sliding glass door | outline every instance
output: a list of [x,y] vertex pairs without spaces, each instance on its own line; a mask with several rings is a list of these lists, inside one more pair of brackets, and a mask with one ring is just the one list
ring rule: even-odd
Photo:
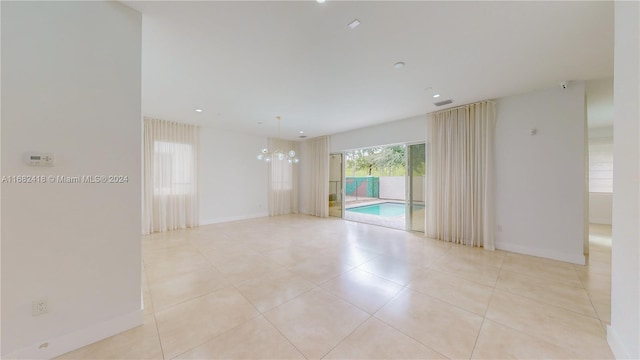
[[342,182],[343,184],[343,154],[330,154],[329,190],[329,216],[339,217],[343,217],[342,211],[343,207],[342,203],[343,199]]
[[408,154],[407,159],[407,181],[406,222],[408,230],[414,231],[425,232],[425,212],[425,143],[421,144],[407,145]]

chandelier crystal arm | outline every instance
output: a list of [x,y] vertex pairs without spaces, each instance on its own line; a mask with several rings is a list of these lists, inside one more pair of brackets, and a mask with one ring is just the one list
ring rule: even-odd
[[[271,151],[267,148],[263,148],[257,156],[257,159],[268,163],[274,160],[284,161],[285,159],[290,164],[296,164],[300,162],[300,158],[296,157],[296,152],[292,149],[286,152],[286,153],[278,148],[277,150]],[[276,115],[276,119],[278,122],[278,137],[274,140],[281,141],[280,137],[281,127],[280,125],[281,117]]]

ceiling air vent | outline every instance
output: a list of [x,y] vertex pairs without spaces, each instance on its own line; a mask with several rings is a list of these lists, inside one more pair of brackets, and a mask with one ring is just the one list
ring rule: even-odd
[[307,138],[307,136],[306,135],[302,135],[298,137],[302,139]]
[[450,100],[446,100],[434,103],[434,105],[438,106],[442,106],[447,105],[453,103],[453,100],[449,99]]

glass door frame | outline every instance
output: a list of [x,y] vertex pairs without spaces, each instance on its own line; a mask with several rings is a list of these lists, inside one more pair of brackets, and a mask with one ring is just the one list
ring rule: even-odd
[[417,145],[422,145],[425,147],[424,156],[425,171],[423,183],[423,192],[425,207],[425,212],[424,217],[422,220],[424,224],[422,233],[426,233],[426,180],[426,155],[427,153],[426,148],[427,144],[426,141],[420,141],[416,142],[409,142],[405,143],[406,148],[405,157],[405,229],[406,231],[421,232],[421,231],[413,229],[413,175],[413,170],[411,166],[411,147]]
[[[341,164],[340,169],[341,172],[340,177],[341,178],[340,183],[340,190],[339,188],[341,212],[339,218],[344,219],[345,213],[345,182],[346,178],[345,171],[345,154],[344,150],[339,152],[329,153],[329,161],[331,162],[331,157],[335,155],[339,155],[341,160]],[[331,215],[331,209],[329,209],[329,217],[337,217]],[[331,173],[331,164],[329,170]]]

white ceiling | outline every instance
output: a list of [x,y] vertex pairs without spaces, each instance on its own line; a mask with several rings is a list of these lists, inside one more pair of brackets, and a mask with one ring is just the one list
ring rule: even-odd
[[[410,117],[441,109],[434,106],[433,91],[442,93],[440,100],[454,99],[452,106],[555,86],[565,80],[583,80],[611,77],[613,73],[613,2],[410,2],[328,1],[322,4],[308,0],[280,2],[160,2],[124,2],[143,14],[143,115],[176,121],[204,124],[269,136],[277,135],[275,115],[282,115],[282,137],[297,138],[299,129],[313,137]],[[353,31],[346,24],[357,18],[362,24]],[[407,63],[403,69],[395,70],[393,64],[400,61]],[[196,108],[205,109],[202,113],[195,113]]]

